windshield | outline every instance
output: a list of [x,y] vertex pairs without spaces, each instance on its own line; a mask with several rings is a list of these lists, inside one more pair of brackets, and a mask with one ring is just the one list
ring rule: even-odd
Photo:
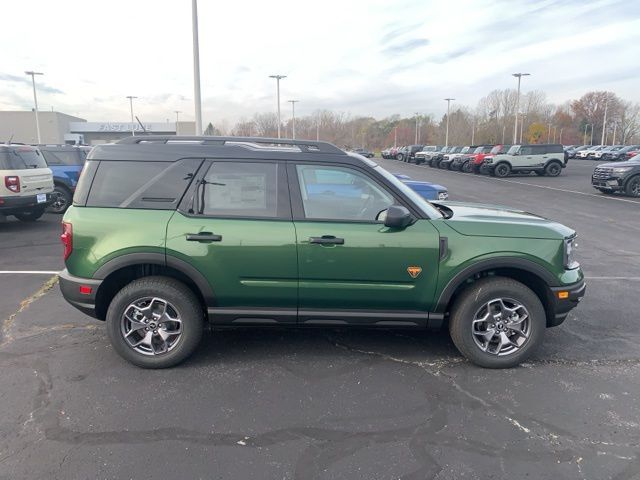
[[467,146],[461,149],[460,153],[464,153],[462,154],[469,152],[470,148],[470,147]]
[[498,154],[502,149],[502,145],[495,145],[490,151],[491,154]]
[[16,170],[42,168],[46,168],[47,165],[43,157],[37,149],[26,147],[19,147],[0,151],[0,170]]
[[520,147],[520,145],[514,145],[508,150],[507,154],[510,155],[515,155],[518,151]]
[[392,174],[380,166],[376,166],[375,170],[383,176],[391,183],[395,186],[418,207],[424,214],[430,218],[439,218],[443,217],[442,213],[412,189],[397,178]]
[[476,154],[483,153],[484,148],[483,147],[479,147],[475,149],[473,153]]

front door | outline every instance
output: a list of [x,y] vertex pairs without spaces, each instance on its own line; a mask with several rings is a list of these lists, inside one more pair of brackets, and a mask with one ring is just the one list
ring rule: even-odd
[[399,201],[382,184],[363,170],[351,167],[311,164],[299,164],[290,167],[289,172],[298,249],[299,289],[299,322],[304,323],[352,323],[373,324],[410,323],[424,320],[426,311],[431,307],[438,273],[439,234],[429,220],[421,219],[402,230],[385,227],[378,219],[380,212]]
[[208,306],[210,318],[216,323],[248,324],[295,323],[297,312],[297,259],[294,227],[292,221],[284,163],[262,161],[236,161],[212,161],[207,171],[193,182],[192,190],[169,222],[167,234],[167,256],[189,263],[205,277],[213,290],[214,304]]

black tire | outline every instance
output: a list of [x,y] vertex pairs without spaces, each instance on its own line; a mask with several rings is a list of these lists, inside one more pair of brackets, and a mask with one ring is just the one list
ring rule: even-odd
[[633,197],[640,197],[640,175],[635,175],[628,180],[625,187],[625,191],[626,195]]
[[604,194],[612,194],[613,192],[613,190],[612,189],[602,188],[597,188],[597,190]]
[[541,176],[545,176],[546,172],[544,170],[540,171],[542,170],[537,170],[535,171],[536,175]]
[[43,215],[45,211],[45,207],[39,207],[31,210],[20,213],[14,215],[17,219],[23,222],[33,222],[39,219]]
[[559,162],[555,161],[553,161],[546,165],[545,169],[545,173],[546,175],[551,177],[555,177],[559,176],[562,171],[562,166]]
[[51,213],[58,214],[64,214],[72,202],[72,195],[70,191],[65,187],[58,185],[56,185],[52,194],[53,202],[47,207],[47,211]]
[[[473,363],[479,366],[487,368],[509,368],[517,366],[531,356],[540,345],[543,339],[546,323],[545,310],[538,296],[531,290],[521,283],[509,278],[499,277],[489,277],[476,281],[459,295],[451,310],[449,329],[452,340],[460,352]],[[481,346],[476,343],[475,336],[473,332],[474,319],[479,312],[494,299],[511,299],[525,308],[528,314],[528,338],[520,338],[517,334],[509,338],[516,343],[521,341],[521,346],[510,353],[508,351],[502,356],[482,350]]]
[[509,164],[504,162],[500,162],[502,163],[497,164],[495,168],[493,170],[494,175],[501,178],[507,177],[511,172],[511,168]]
[[[182,283],[175,279],[161,276],[151,276],[134,280],[119,291],[112,300],[108,308],[106,319],[107,332],[112,345],[118,354],[126,360],[133,364],[143,368],[159,369],[172,367],[179,364],[191,355],[196,349],[202,338],[204,327],[204,313],[201,305],[194,293]],[[149,355],[137,352],[125,339],[121,329],[122,318],[129,306],[137,300],[146,297],[163,299],[174,307],[181,319],[181,334],[174,347],[167,352]]]
[[396,156],[396,160],[400,161],[404,161],[404,155],[402,154],[397,154]]
[[479,173],[485,175],[490,174],[490,170],[488,166],[486,164],[482,164],[479,169]]
[[472,171],[472,165],[470,161],[465,161],[461,166],[460,171],[464,172],[465,173],[471,173]]
[[429,162],[429,166],[432,168],[439,168],[439,160],[435,159],[433,159]]

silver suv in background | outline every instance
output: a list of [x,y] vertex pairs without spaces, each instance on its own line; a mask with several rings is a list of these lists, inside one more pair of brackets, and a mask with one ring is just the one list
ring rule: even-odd
[[54,188],[52,172],[41,153],[37,148],[31,146],[18,144],[2,144],[0,148],[0,221],[4,220],[6,216],[13,215],[21,221],[27,222],[34,221],[42,216],[46,208],[51,202]]

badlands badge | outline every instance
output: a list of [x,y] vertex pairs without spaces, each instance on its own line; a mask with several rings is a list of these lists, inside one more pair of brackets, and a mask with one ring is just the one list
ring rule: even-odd
[[414,279],[418,277],[422,271],[422,268],[418,266],[409,266],[407,269],[407,271],[412,278],[414,278]]

